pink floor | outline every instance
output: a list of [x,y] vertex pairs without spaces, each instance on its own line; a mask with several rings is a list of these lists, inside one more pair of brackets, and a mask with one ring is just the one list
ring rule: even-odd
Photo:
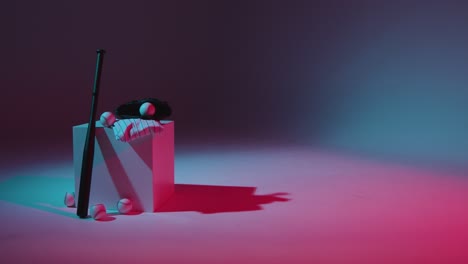
[[176,156],[176,194],[160,212],[134,215],[111,215],[107,221],[82,220],[75,217],[75,210],[63,206],[64,192],[74,190],[71,159],[60,161],[50,158],[48,162],[25,161],[28,166],[5,170],[0,178],[0,207],[1,217],[0,240],[0,263],[253,263],[468,263],[468,174],[446,173],[319,150],[287,147],[275,148],[232,148],[179,152]]

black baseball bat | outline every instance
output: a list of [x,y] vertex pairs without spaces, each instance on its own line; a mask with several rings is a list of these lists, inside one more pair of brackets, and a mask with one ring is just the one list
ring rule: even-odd
[[88,216],[89,199],[90,195],[92,174],[93,166],[94,154],[95,132],[95,119],[96,114],[99,91],[101,72],[104,54],[105,54],[105,50],[99,49],[97,51],[97,59],[92,97],[90,120],[88,124],[88,128],[86,136],[85,146],[84,146],[80,181],[78,201],[77,208],[77,215],[81,218],[87,218]]

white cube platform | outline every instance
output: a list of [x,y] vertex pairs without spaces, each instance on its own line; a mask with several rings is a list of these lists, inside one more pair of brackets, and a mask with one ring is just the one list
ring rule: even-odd
[[[105,205],[107,209],[116,210],[118,201],[122,198],[129,198],[133,203],[133,208],[138,211],[147,212],[153,212],[169,199],[174,192],[174,121],[162,121],[164,130],[158,134],[144,136],[128,143],[116,140],[112,128],[106,128],[96,121],[95,147],[89,207],[100,203]],[[83,153],[88,124],[73,126],[73,153],[75,184],[75,200],[78,201],[78,197]]]

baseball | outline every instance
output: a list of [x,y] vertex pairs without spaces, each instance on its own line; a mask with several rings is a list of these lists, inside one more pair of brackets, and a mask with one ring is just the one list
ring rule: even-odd
[[156,110],[155,106],[152,104],[148,102],[147,102],[145,103],[144,103],[140,106],[139,111],[141,116],[151,116],[155,114]]
[[120,199],[117,205],[117,206],[119,213],[124,214],[131,212],[132,208],[133,208],[131,200],[130,200],[126,198],[122,198],[124,199]]
[[100,121],[103,126],[106,127],[110,127],[115,123],[116,119],[115,115],[111,112],[104,112],[100,117]]
[[90,215],[96,220],[100,220],[104,219],[107,215],[106,213],[106,209],[104,205],[105,204],[97,204],[93,206],[92,206],[90,210]]
[[75,197],[74,192],[66,192],[64,200],[65,205],[68,207],[74,207],[75,205]]

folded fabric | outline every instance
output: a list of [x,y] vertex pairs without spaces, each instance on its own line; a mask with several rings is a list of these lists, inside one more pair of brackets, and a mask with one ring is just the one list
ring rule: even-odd
[[158,121],[154,120],[132,119],[121,119],[116,121],[112,127],[115,135],[116,140],[124,142],[128,142],[144,136],[151,135],[162,132],[163,127]]

